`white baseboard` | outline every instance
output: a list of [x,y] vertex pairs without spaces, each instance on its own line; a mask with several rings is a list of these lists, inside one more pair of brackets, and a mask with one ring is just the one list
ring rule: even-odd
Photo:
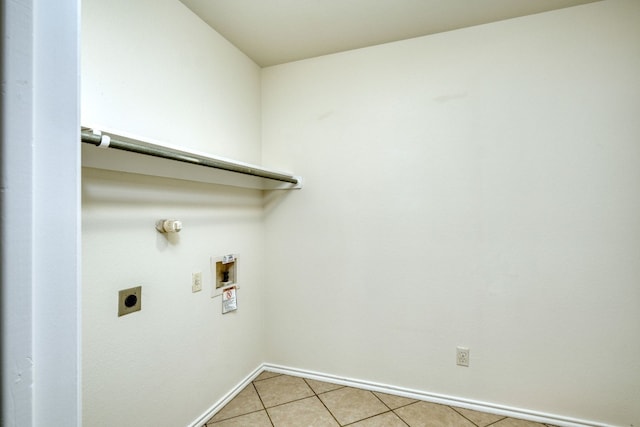
[[270,364],[263,364],[262,369],[266,371],[301,377],[389,394],[435,403],[459,407],[499,415],[563,427],[614,427],[610,425],[533,411],[505,406],[484,402],[399,387],[362,380],[342,377],[300,369]]
[[264,364],[262,364],[246,377],[229,392],[215,403],[204,413],[191,423],[187,427],[203,427],[210,418],[212,417],[234,398],[261,373],[264,371]]
[[424,401],[452,406],[520,419],[563,427],[615,427],[610,425],[556,415],[500,405],[428,392],[410,389],[362,380],[343,377],[296,368],[264,363],[257,368],[222,398],[213,405],[187,427],[201,427],[259,375],[264,371],[300,377],[357,388],[389,394]]

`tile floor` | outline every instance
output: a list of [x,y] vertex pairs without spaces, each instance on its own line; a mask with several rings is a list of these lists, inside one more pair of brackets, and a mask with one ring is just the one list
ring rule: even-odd
[[432,403],[313,380],[268,372],[263,372],[213,417],[207,422],[206,427],[325,427],[342,426],[365,427],[442,427],[446,426],[475,427],[546,427],[542,424]]

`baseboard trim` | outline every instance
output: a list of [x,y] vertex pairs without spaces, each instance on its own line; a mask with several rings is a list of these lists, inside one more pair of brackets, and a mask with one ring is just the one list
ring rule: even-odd
[[204,413],[191,423],[187,427],[201,427],[205,426],[206,422],[225,406],[229,402],[235,397],[248,385],[261,373],[265,370],[264,368],[265,364],[262,364],[252,372],[229,392],[214,404]]
[[214,404],[187,427],[204,427],[207,421],[219,411],[257,377],[264,371],[312,379],[320,381],[385,393],[429,402],[453,406],[541,423],[562,427],[615,427],[615,426],[578,419],[495,404],[400,387],[363,380],[344,377],[302,369],[267,363],[263,363],[259,366],[229,392]]
[[435,403],[442,404],[515,418],[562,427],[615,427],[610,425],[556,415],[489,403],[405,388],[363,380],[343,377],[301,369],[266,363],[259,368],[260,372],[265,371],[301,377],[379,392]]

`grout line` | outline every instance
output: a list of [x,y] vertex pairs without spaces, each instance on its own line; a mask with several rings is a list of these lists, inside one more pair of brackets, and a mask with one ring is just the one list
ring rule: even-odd
[[[299,378],[302,378],[315,395],[319,397],[321,395],[336,391],[346,387],[346,386],[341,385],[337,385],[337,387],[333,389],[325,391],[320,392],[316,392],[313,388],[309,383],[308,380],[310,380],[309,378],[301,377]],[[323,381],[318,381],[321,382],[325,382]],[[331,385],[335,385],[337,384],[333,384]],[[332,383],[327,383],[330,384]]]
[[392,411],[406,426],[410,427],[410,426],[407,421],[403,420],[405,419],[403,418],[398,414],[394,412],[396,411]]
[[[251,382],[259,382],[269,380],[273,378],[280,377],[278,376],[282,376],[285,374],[275,373],[270,372],[270,373],[274,374],[273,375],[267,378],[259,379],[255,379]],[[268,372],[270,371],[262,371],[264,372]]]
[[340,386],[336,388],[331,390],[320,392],[321,393],[316,393],[317,396],[323,395],[336,391],[343,389],[343,388],[347,388],[347,386]]
[[312,396],[308,396],[281,403],[278,404],[270,407],[269,408],[265,408],[266,410],[270,409],[275,408],[286,405],[290,403],[298,402],[303,400],[315,397],[318,397],[314,395],[310,395]]
[[415,405],[419,403],[420,403],[420,401],[416,401],[414,402],[413,402],[400,406],[396,408],[392,409],[394,411],[399,409],[408,407],[409,406]]
[[336,422],[339,426],[343,426],[330,409],[326,406],[325,402],[321,399],[320,399],[318,395],[315,396],[325,408],[327,411]]
[[307,380],[307,378],[301,377],[305,383],[311,390],[314,394],[315,395],[317,396],[318,395],[315,391],[311,386]]
[[[331,411],[326,405],[323,400],[319,397],[319,395],[308,382],[306,378],[302,377],[302,378],[309,388],[311,389],[315,396],[325,408],[327,411],[340,427],[342,425]],[[326,391],[328,392],[320,393],[321,394],[328,393],[329,391]],[[335,391],[333,390],[329,390],[331,391]]]
[[[389,412],[393,413],[396,417],[400,419],[404,424],[410,427],[409,425],[399,414],[395,413],[395,410],[393,409],[388,405],[380,398],[376,392],[371,392],[379,401],[389,409]],[[406,405],[401,406],[397,408],[404,407],[417,402],[413,402]],[[383,412],[386,413],[388,412]]]
[[[257,381],[253,380],[252,384],[257,393],[263,407],[268,413],[268,409],[277,407],[290,403],[299,401],[313,396],[308,396],[281,403],[272,406],[268,408],[267,408],[254,383]],[[263,381],[267,381],[276,378],[280,376],[286,376],[283,374],[279,374],[272,377],[261,380],[257,380],[261,382]],[[313,392],[313,388],[312,390],[310,386],[311,391]]]
[[[362,419],[357,420],[347,424],[344,424],[343,427],[350,426],[357,423],[367,420],[386,414],[391,413],[397,416],[392,410],[388,410],[381,413],[376,414]],[[405,423],[404,420],[400,419]]]
[[237,415],[236,415],[232,417],[221,419],[211,423],[207,422],[203,427],[213,427],[217,424],[227,421],[231,420],[251,414],[263,411],[265,409],[262,409],[253,411]]
[[396,410],[410,406],[415,404],[419,402],[411,402],[411,403],[404,405],[398,407],[394,409],[392,409],[392,412],[406,425],[410,427],[410,426],[407,421],[405,421],[403,417],[400,414],[396,413]]
[[484,427],[489,427],[495,425],[500,422],[506,419],[518,420],[515,418],[509,417],[505,417],[501,419],[489,424],[486,426]]
[[385,403],[375,392],[371,392],[381,403],[391,411],[392,411],[392,408]]
[[411,402],[404,405],[398,406],[397,408],[391,409],[394,411],[398,409],[404,408],[418,403],[421,401],[414,401],[416,402]]
[[273,422],[267,409],[264,403],[260,394],[257,389],[257,388],[254,383],[256,381],[255,380],[251,382],[251,385],[254,389],[266,414],[268,418],[270,423],[271,423],[272,427],[275,427]]
[[[456,413],[473,424],[474,426],[479,427],[481,427],[480,426],[468,418],[463,414],[456,410],[456,408],[452,406],[447,406],[451,409]],[[500,421],[505,418],[503,418],[497,421],[496,422]],[[489,426],[484,426],[487,427]]]

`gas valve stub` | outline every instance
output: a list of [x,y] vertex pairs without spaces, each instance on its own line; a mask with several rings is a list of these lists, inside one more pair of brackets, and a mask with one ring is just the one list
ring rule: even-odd
[[168,219],[161,219],[156,222],[156,228],[159,232],[164,233],[172,233],[179,232],[182,228],[182,223],[180,220]]

